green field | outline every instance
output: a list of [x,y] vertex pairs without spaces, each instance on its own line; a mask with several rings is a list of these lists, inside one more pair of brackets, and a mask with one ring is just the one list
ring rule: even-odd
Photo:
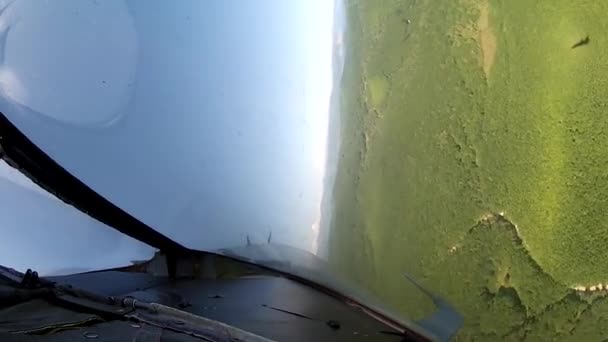
[[[345,0],[348,21],[346,66],[341,84],[341,148],[335,187],[331,238],[332,262],[349,276],[410,317],[420,317],[431,309],[427,298],[410,295],[412,287],[403,280],[403,271],[412,274],[423,284],[448,299],[465,315],[465,325],[458,340],[562,340],[599,341],[608,338],[608,291],[598,289],[608,284],[608,33],[608,1],[525,0],[457,0]],[[573,45],[588,36],[590,43],[573,49]],[[594,291],[574,290],[583,286]]]

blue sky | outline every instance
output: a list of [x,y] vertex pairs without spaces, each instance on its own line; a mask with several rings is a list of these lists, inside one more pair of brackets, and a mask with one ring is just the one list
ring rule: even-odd
[[120,266],[132,260],[149,259],[152,255],[153,249],[144,244],[123,235],[58,200],[33,184],[30,180],[7,165],[4,161],[0,161],[0,213],[3,235],[0,241],[0,264],[23,271],[30,267],[44,274],[68,273]]
[[[0,68],[0,110],[47,153],[84,182],[117,205],[164,234],[189,247],[203,250],[243,245],[247,234],[255,241],[263,242],[271,229],[274,241],[313,251],[314,235],[311,227],[319,221],[326,147],[329,100],[332,84],[333,2],[324,0],[281,1],[95,1],[76,0],[57,2],[19,1],[8,7],[0,17],[2,56]],[[4,198],[15,198],[22,191],[24,200],[10,208],[38,213],[34,208],[56,206],[26,185],[15,186],[3,164],[0,170]],[[12,240],[22,242],[13,226],[25,222],[30,230],[53,229],[58,239],[66,239],[78,247],[93,235],[73,235],[74,227],[54,222],[41,229],[36,218],[24,221],[15,213],[7,230]],[[14,255],[19,255],[18,244],[1,245],[0,264],[11,264]],[[76,224],[94,232],[108,232],[98,223],[80,219]],[[113,234],[97,233],[95,242],[117,241]],[[67,213],[58,209],[57,222]]]

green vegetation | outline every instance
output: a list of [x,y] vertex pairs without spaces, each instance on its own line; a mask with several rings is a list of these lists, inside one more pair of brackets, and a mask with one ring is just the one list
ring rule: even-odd
[[[465,316],[465,326],[458,337],[462,340],[601,340],[608,337],[608,300],[605,291],[581,293],[573,287],[608,283],[608,84],[608,19],[608,3],[599,1],[453,0],[347,0],[347,54],[341,93],[341,154],[334,192],[335,203],[331,238],[332,262],[351,277],[410,317],[420,317],[430,309],[430,302],[422,296],[409,296],[412,288],[403,279],[402,272],[408,272],[430,288],[449,299]],[[590,43],[572,50],[573,45],[589,35]]]

